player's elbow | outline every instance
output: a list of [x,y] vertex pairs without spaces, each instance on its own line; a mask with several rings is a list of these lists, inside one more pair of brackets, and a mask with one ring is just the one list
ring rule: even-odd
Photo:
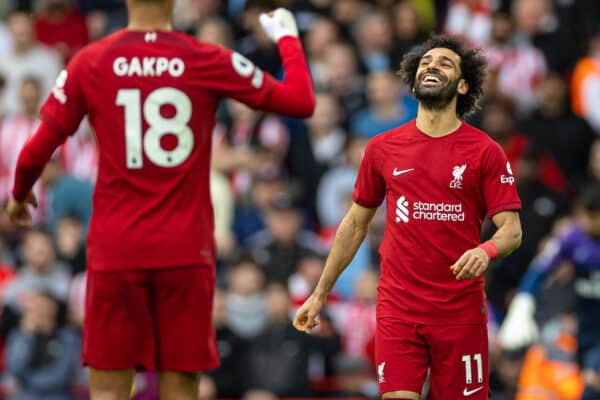
[[519,225],[515,227],[511,233],[512,251],[514,251],[520,247],[522,242],[522,235],[523,237],[521,226]]
[[309,95],[300,103],[296,117],[299,118],[308,118],[312,116],[315,110],[316,106],[316,101],[314,93],[311,90]]

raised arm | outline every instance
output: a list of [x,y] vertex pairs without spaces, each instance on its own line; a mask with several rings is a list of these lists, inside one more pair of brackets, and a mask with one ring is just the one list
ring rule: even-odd
[[271,13],[261,15],[260,21],[267,34],[278,47],[284,70],[284,81],[279,81],[269,74],[264,72],[243,55],[227,49],[214,47],[215,53],[209,59],[202,73],[202,85],[222,97],[232,98],[245,104],[254,109],[276,113],[291,117],[302,118],[309,117],[313,113],[315,106],[315,98],[308,66],[298,34],[295,20],[291,12],[285,9],[280,8]]
[[376,212],[376,208],[366,208],[354,203],[341,222],[338,228],[322,274],[315,290],[298,311],[294,320],[294,325],[298,330],[308,332],[319,323],[315,319],[325,304],[328,295],[340,275],[353,258],[360,245],[363,241],[367,233],[369,224]]
[[271,96],[264,106],[264,110],[300,118],[306,118],[313,114],[315,106],[315,98],[307,62],[298,35],[298,31],[295,19],[291,12],[279,7],[275,12],[260,15],[260,22],[267,34],[278,46],[284,68],[285,76],[283,82],[276,82],[273,87]]

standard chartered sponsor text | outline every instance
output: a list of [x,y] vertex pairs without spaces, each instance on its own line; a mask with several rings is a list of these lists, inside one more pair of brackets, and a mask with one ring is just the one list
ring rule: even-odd
[[439,203],[431,203],[419,201],[413,202],[412,218],[416,220],[441,221],[462,222],[465,220],[465,215],[462,203],[447,203],[443,202]]

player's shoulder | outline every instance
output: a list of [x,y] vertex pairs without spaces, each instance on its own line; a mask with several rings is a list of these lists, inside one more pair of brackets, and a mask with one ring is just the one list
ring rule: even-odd
[[389,145],[391,141],[396,141],[399,139],[407,138],[415,132],[416,126],[416,121],[413,119],[403,124],[381,133],[369,139],[368,146],[372,148],[378,148]]
[[124,30],[120,30],[115,32],[89,44],[80,49],[72,59],[69,64],[77,64],[79,65],[84,64],[93,65],[98,58],[106,49],[110,48],[112,44],[116,42],[120,37],[123,34]]
[[219,44],[205,42],[200,40],[195,37],[186,34],[182,32],[173,32],[173,36],[182,42],[186,44],[189,50],[195,55],[199,53],[206,57],[205,61],[214,61],[213,56],[224,55],[228,55],[232,51]]
[[463,136],[483,147],[499,147],[499,144],[495,141],[484,131],[472,125],[465,121],[460,128],[463,130]]

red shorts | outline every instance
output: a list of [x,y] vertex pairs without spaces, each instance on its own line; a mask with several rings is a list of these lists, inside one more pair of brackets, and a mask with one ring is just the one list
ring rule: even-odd
[[212,369],[218,366],[219,360],[212,323],[212,309],[215,279],[215,266],[202,265],[194,267],[121,271],[87,271],[86,306],[84,324],[83,363],[97,369],[110,370],[134,368],[150,370],[196,372]]
[[388,319],[379,319],[375,339],[375,354],[381,394],[401,390],[421,393],[428,369],[430,373],[430,388],[427,400],[482,400],[488,398],[489,389],[488,368],[488,348],[487,327],[483,325],[455,325],[445,326],[417,324]]

